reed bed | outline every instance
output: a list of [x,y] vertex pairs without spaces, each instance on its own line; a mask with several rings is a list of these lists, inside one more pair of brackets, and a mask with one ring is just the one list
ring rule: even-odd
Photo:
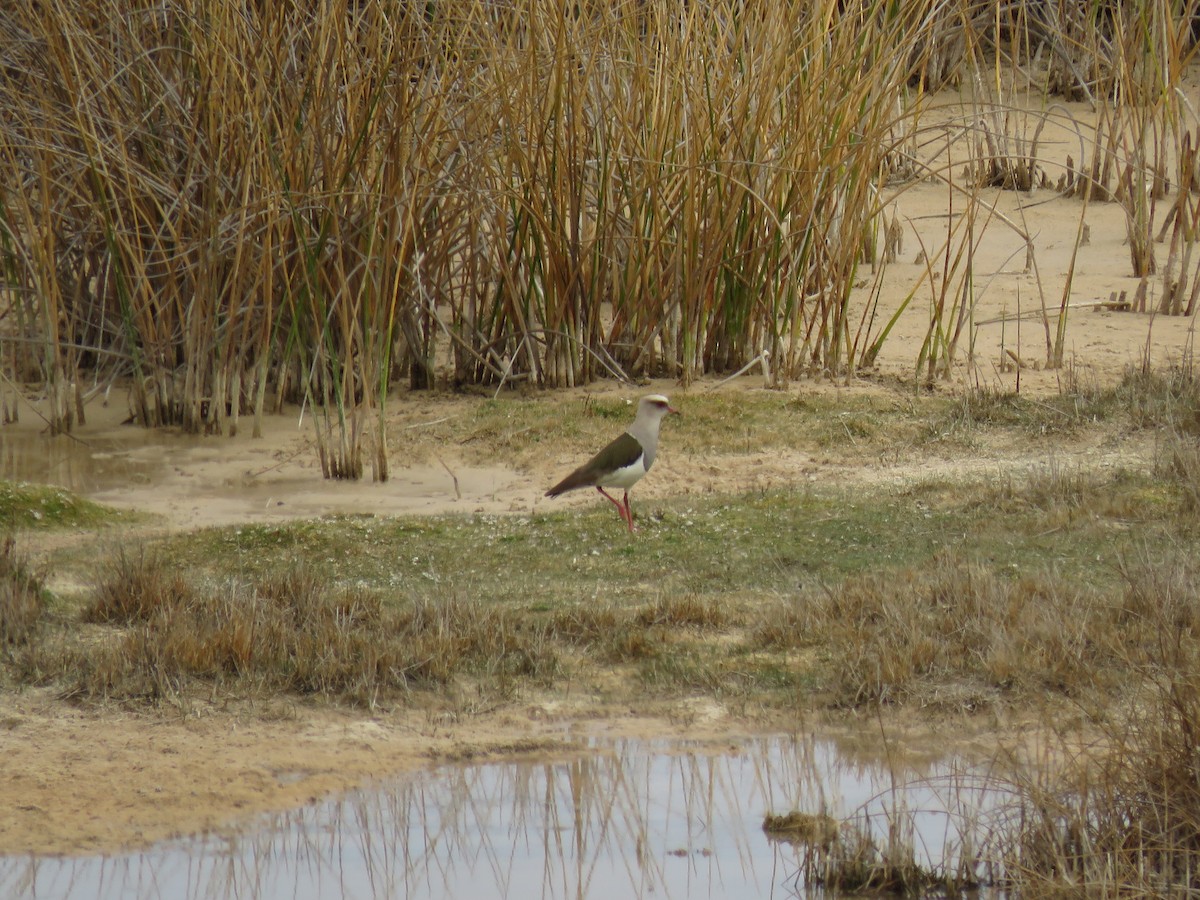
[[[180,0],[130,6],[110,0],[49,0],[0,10],[0,358],[5,382],[42,385],[52,431],[69,431],[85,417],[88,394],[128,378],[133,418],[140,424],[228,434],[293,400],[312,413],[326,477],[388,477],[384,406],[398,382],[562,386],[659,374],[689,381],[761,361],[776,383],[809,374],[845,374],[873,361],[890,328],[850,301],[865,264],[880,272],[904,231],[883,185],[943,171],[915,161],[924,93],[1000,64],[1016,67],[1049,53],[1051,90],[1081,93],[1108,108],[1093,153],[1063,189],[1109,191],[1128,207],[1134,268],[1154,270],[1145,240],[1172,159],[1194,167],[1178,91],[1196,3],[1063,5],[927,0],[918,3],[648,2],[513,5],[487,0],[455,4],[253,4]],[[956,288],[937,304],[921,359],[942,375],[958,350],[970,302],[977,189],[966,192],[956,252],[943,254]],[[1197,280],[1187,278],[1197,210],[1178,194],[1169,310],[1192,310]],[[1037,142],[1011,150],[992,141],[987,161],[1007,187],[1029,186]]]

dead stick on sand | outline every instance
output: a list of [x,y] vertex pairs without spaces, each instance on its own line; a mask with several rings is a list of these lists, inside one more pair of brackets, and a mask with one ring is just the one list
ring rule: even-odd
[[428,427],[448,421],[456,417],[454,416],[446,416],[441,418],[425,422],[411,424],[403,426],[405,430],[414,429],[424,427]]
[[766,377],[769,381],[769,353],[763,350],[761,353],[733,374],[718,382],[710,386],[708,390],[714,390],[736,379],[757,365],[762,365]]
[[456,497],[456,499],[461,499],[462,496],[460,491],[458,478],[455,474],[440,457],[435,454],[435,458],[450,475],[453,480]]

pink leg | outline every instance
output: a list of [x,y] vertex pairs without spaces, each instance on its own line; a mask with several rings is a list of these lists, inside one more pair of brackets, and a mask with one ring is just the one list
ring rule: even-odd
[[609,494],[601,487],[597,486],[597,490],[616,506],[622,519],[627,525],[630,532],[637,531],[632,520],[632,514],[629,507],[628,492],[626,491],[624,495],[624,502],[617,500]]
[[621,502],[617,500],[601,487],[597,485],[597,490],[606,498],[615,505],[623,521],[627,522],[625,509]]

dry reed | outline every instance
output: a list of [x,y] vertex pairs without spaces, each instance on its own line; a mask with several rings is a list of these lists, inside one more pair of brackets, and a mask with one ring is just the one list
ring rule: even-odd
[[[398,380],[429,387],[444,372],[452,383],[575,385],[600,377],[673,376],[685,381],[767,359],[776,382],[812,373],[845,374],[873,361],[890,328],[850,304],[860,266],[894,255],[900,223],[882,185],[928,173],[912,154],[924,91],[1049,51],[1058,85],[1106,103],[1086,184],[1119,195],[1128,210],[1135,269],[1153,268],[1148,229],[1184,119],[1177,91],[1195,4],[1089,5],[1089,15],[1058,23],[1062,4],[778,2],[562,4],[427,4],[418,11],[381,4],[296,6],[179,0],[131,9],[112,0],[49,0],[0,10],[0,263],[5,377],[14,381],[32,371],[46,390],[52,431],[68,431],[85,415],[88,387],[129,378],[132,414],[141,424],[227,434],[289,401],[302,401],[313,416],[326,477],[388,476],[385,403]],[[982,220],[976,193],[967,190],[955,246],[922,356],[931,373],[948,371],[973,305],[971,256]],[[990,181],[1021,188],[1035,183],[1037,136],[1031,142],[983,142]],[[1191,294],[1177,275],[1170,308],[1191,307]],[[1178,256],[1196,212],[1179,209]]]

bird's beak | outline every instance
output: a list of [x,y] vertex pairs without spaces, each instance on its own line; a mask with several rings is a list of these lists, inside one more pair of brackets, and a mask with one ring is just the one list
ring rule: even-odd
[[668,406],[667,410],[668,414],[681,415],[680,411],[672,407]]

